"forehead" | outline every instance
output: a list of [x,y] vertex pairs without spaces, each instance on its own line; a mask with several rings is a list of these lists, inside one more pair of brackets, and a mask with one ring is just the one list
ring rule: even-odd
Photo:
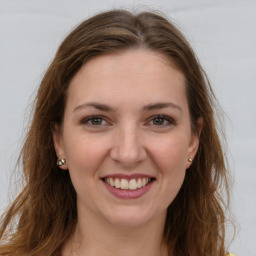
[[[123,74],[123,76],[128,76],[130,75],[129,71],[134,73],[136,68],[137,75],[142,75],[150,73],[148,72],[153,72],[153,74],[157,75],[155,72],[164,74],[166,70],[169,74],[172,70],[174,71],[184,78],[182,71],[178,67],[175,63],[170,57],[158,52],[152,50],[146,49],[131,49],[110,54],[106,54],[97,56],[91,59],[82,66],[72,80],[74,80],[83,73],[87,75],[88,78],[96,72],[101,74],[100,79],[103,75],[106,76],[114,72],[119,72]],[[115,66],[115,70],[111,69]]]
[[83,100],[95,100],[95,97],[100,100],[108,100],[111,98],[116,101],[120,98],[123,101],[130,98],[134,100],[137,99],[142,102],[145,100],[154,100],[154,98],[160,98],[165,101],[176,96],[177,101],[184,99],[185,93],[185,78],[183,74],[175,65],[172,61],[162,54],[148,50],[140,49],[138,50],[131,50],[115,54],[110,54],[96,57],[84,64],[71,81],[68,91],[68,99],[74,99],[74,101],[80,102]]

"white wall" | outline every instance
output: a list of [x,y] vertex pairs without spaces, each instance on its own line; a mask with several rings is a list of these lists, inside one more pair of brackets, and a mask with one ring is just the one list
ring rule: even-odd
[[31,100],[31,96],[40,82],[43,73],[54,54],[58,45],[74,25],[96,12],[114,7],[148,7],[161,10],[170,16],[178,25],[190,40],[209,76],[221,104],[230,120],[227,123],[228,153],[232,172],[235,176],[233,203],[235,216],[240,225],[240,231],[230,249],[239,255],[256,256],[255,234],[256,226],[256,170],[255,166],[256,154],[256,97],[256,0],[150,0],[146,1],[132,0],[43,0],[0,0],[0,118],[1,122],[0,131],[0,161],[1,165],[0,194],[0,211],[2,211],[8,200],[9,182],[21,144],[24,127],[27,123],[24,118],[28,104]]

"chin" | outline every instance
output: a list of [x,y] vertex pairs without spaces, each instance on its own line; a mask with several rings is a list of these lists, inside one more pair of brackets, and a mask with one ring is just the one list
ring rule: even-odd
[[121,207],[124,209],[120,209],[109,215],[104,217],[109,221],[107,222],[111,223],[113,225],[123,228],[133,228],[145,225],[152,221],[152,224],[156,218],[157,220],[157,214],[151,214],[155,211],[151,210],[146,211],[140,208],[129,207],[125,206],[127,207]]

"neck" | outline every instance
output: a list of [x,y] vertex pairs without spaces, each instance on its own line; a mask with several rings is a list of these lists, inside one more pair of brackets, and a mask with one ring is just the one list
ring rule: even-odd
[[145,223],[139,226],[122,226],[114,225],[93,215],[93,216],[85,214],[82,215],[78,214],[78,221],[76,229],[73,235],[64,246],[62,252],[62,256],[75,256],[86,255],[91,256],[95,255],[108,256],[139,256],[143,255],[152,256],[168,256],[167,249],[163,242],[163,235],[165,216],[157,216],[153,222]]

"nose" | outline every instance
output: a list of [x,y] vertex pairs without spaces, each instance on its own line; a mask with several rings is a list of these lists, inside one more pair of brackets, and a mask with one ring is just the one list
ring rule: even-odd
[[142,142],[142,137],[141,137],[137,127],[125,127],[117,130],[114,136],[113,141],[113,145],[111,149],[110,156],[115,162],[117,162],[124,167],[133,167],[137,164],[143,161],[147,156],[146,150],[145,147]]

